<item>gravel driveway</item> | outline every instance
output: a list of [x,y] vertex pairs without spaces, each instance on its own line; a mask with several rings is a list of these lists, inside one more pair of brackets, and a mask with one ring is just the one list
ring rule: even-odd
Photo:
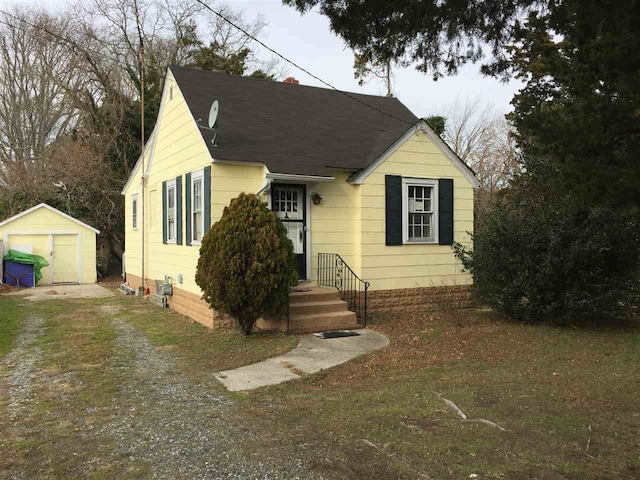
[[[84,478],[118,464],[143,465],[144,477],[153,478],[207,479],[304,479],[324,478],[308,470],[294,455],[263,463],[242,447],[243,441],[253,437],[250,428],[245,427],[235,411],[232,400],[223,393],[212,376],[210,385],[198,385],[187,379],[178,369],[172,353],[153,346],[147,337],[118,315],[118,310],[108,311],[103,307],[102,313],[111,317],[110,325],[116,335],[113,355],[105,368],[118,379],[117,394],[113,400],[98,408],[87,405],[82,416],[75,419],[57,417],[53,423],[75,425],[68,434],[75,437],[74,444],[79,453],[73,455],[87,455],[78,465]],[[36,316],[29,316],[22,322],[21,331],[12,350],[0,363],[1,404],[5,405],[5,418],[0,425],[0,451],[15,451],[19,457],[21,445],[30,446],[34,438],[48,438],[47,425],[40,418],[50,420],[55,413],[53,406],[47,412],[36,411],[37,396],[52,388],[61,380],[48,370],[38,340],[43,334],[43,319]],[[49,465],[10,463],[0,474],[0,478],[54,478],[49,467],[56,462],[56,458],[48,458]],[[71,392],[76,379],[66,376],[65,381]],[[98,415],[107,421],[92,422],[92,415]],[[81,452],[77,444],[85,445],[86,453]],[[59,451],[65,451],[61,443]]]
[[289,465],[285,471],[272,465],[248,463],[246,459],[239,455],[237,447],[241,435],[227,420],[231,403],[225,396],[216,395],[204,386],[191,384],[185,377],[176,371],[175,363],[169,355],[154,348],[145,336],[125,321],[115,318],[112,323],[118,335],[117,342],[120,350],[119,361],[113,368],[126,370],[128,382],[122,386],[124,396],[129,402],[117,404],[113,422],[102,433],[122,439],[118,443],[122,453],[127,453],[134,460],[140,459],[152,465],[153,478],[280,479],[301,478],[291,470],[300,470],[301,465]]

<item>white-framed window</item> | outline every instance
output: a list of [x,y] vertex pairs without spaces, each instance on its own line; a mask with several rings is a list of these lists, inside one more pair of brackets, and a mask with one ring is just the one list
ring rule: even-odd
[[200,244],[204,234],[204,171],[200,169],[200,171],[193,173],[191,177],[191,210],[190,214],[191,218],[191,234],[192,244]]
[[134,194],[133,196],[132,194],[132,226],[133,230],[137,230],[138,226],[138,194]]
[[438,243],[438,181],[430,179],[406,178],[402,178],[403,196],[403,206],[402,210],[403,218],[403,242],[408,244],[423,243]]
[[167,243],[176,243],[177,238],[176,219],[176,180],[171,180],[166,183],[166,214],[167,236]]

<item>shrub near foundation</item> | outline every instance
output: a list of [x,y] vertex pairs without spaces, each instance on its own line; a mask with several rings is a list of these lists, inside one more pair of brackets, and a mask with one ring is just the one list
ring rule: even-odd
[[545,321],[607,320],[631,314],[640,299],[640,233],[637,213],[614,210],[597,204],[591,205],[582,204],[566,196],[555,195],[538,188],[520,188],[505,192],[498,205],[486,218],[485,224],[473,236],[474,248],[473,252],[458,243],[453,248],[466,270],[473,273],[475,292],[490,306],[515,319],[530,323]]
[[196,275],[196,282],[204,292],[203,298],[214,309],[225,312],[235,318],[244,334],[249,335],[259,317],[273,313],[286,302],[291,287],[295,286],[297,278],[292,242],[287,238],[286,229],[275,215],[256,195],[243,193],[226,207],[221,218],[205,235],[202,242]]

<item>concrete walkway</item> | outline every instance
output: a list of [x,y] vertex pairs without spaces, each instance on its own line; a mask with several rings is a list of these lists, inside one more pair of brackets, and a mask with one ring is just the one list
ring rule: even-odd
[[254,364],[231,370],[216,373],[215,377],[230,391],[238,391],[249,390],[269,385],[273,385],[299,378],[305,374],[311,374],[346,362],[356,357],[377,349],[383,348],[390,343],[385,335],[366,329],[356,331],[361,335],[357,336],[329,339],[321,339],[313,335],[308,335],[301,337],[299,345],[293,350],[283,355]]
[[72,284],[68,285],[46,285],[22,289],[9,293],[6,295],[22,296],[31,301],[50,300],[75,299],[105,298],[114,296],[114,293],[108,289],[98,284]]

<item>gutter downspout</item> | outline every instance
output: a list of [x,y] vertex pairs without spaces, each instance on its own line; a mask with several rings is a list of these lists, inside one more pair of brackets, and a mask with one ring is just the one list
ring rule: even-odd
[[272,181],[271,179],[267,178],[265,178],[261,187],[256,193],[257,196],[259,196],[269,189],[271,185]]

